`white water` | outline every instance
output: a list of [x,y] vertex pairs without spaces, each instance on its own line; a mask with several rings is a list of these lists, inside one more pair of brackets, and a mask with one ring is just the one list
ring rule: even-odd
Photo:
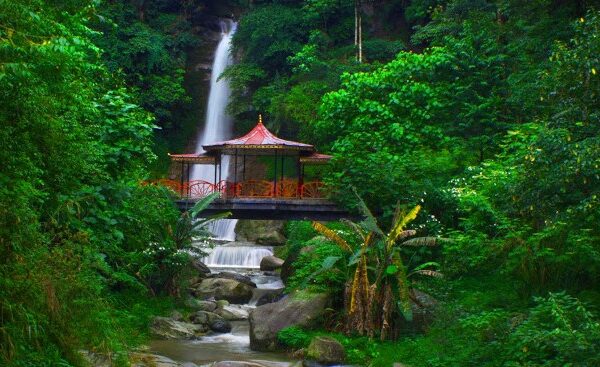
[[[224,79],[218,80],[219,77],[227,67],[234,62],[230,52],[232,35],[236,32],[237,23],[229,20],[221,22],[221,39],[215,52],[212,68],[209,96],[207,106],[205,125],[197,140],[196,153],[204,153],[202,145],[225,140],[232,138],[233,121],[226,111],[230,96],[230,89],[228,80]],[[209,231],[214,234],[216,239],[230,241],[235,241],[235,226],[238,220],[228,219],[214,222],[209,227]],[[189,180],[203,180],[209,182],[215,182],[215,176],[214,165],[193,165]],[[229,171],[229,156],[223,156],[221,174],[221,179],[226,181]]]
[[246,246],[225,245],[216,247],[202,260],[208,267],[215,268],[251,269],[256,269],[260,268],[260,263],[263,257],[273,255],[273,251],[271,247]]

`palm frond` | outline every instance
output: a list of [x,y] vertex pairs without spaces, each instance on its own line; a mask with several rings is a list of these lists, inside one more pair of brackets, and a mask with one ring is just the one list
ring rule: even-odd
[[383,237],[384,235],[383,231],[379,227],[376,219],[368,208],[366,204],[363,200],[358,194],[355,188],[353,186],[353,190],[357,198],[358,202],[359,209],[361,213],[365,218],[360,224],[369,232],[373,232]]
[[400,236],[404,231],[404,227],[411,221],[415,219],[417,215],[421,208],[418,204],[407,214],[404,217],[398,216],[396,220],[393,225],[391,230],[386,238],[386,241],[388,249],[397,241]]
[[401,243],[401,246],[409,246],[413,247],[424,246],[431,247],[436,246],[441,242],[445,241],[447,240],[437,237],[417,237],[419,238],[410,239]]
[[202,198],[192,207],[190,211],[192,218],[195,218],[198,214],[199,213],[206,209],[215,199],[219,197],[220,193],[216,192],[214,192]]
[[313,221],[311,226],[318,232],[330,240],[334,242],[340,246],[343,250],[348,252],[352,252],[350,245],[341,237],[336,233],[319,222]]
[[366,232],[360,225],[352,221],[346,219],[342,219],[341,221],[346,224],[353,228],[354,230],[359,236],[363,242],[366,240],[367,233]]

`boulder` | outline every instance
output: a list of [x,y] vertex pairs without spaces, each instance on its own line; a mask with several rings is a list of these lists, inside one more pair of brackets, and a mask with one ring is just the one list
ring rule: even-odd
[[252,281],[250,277],[238,273],[228,272],[221,272],[217,274],[212,274],[208,277],[210,278],[214,278],[231,279],[247,285],[251,287],[256,288],[257,284]]
[[163,317],[155,317],[151,322],[150,327],[150,331],[153,336],[162,339],[195,339],[203,335],[208,331],[208,327],[204,325],[200,325],[173,320],[174,319]]
[[258,363],[254,362],[236,361],[223,361],[219,362],[216,362],[209,366],[214,367],[265,367],[265,365]]
[[306,357],[311,360],[313,360],[321,364],[328,365],[340,364],[340,363],[344,362],[346,356],[344,347],[341,343],[331,337],[321,336],[317,336],[312,339],[306,352]]
[[222,317],[215,313],[204,311],[198,311],[191,315],[190,316],[190,322],[194,323],[195,324],[210,325],[212,323],[217,320],[224,320]]
[[176,321],[184,321],[184,317],[183,316],[179,311],[175,310],[171,312],[170,317],[172,319]]
[[411,289],[410,294],[410,305],[413,317],[412,321],[408,321],[403,318],[400,321],[400,329],[409,334],[416,334],[425,332],[434,320],[435,312],[438,301],[430,295],[416,289]]
[[215,320],[209,325],[211,330],[215,332],[223,333],[227,333],[231,331],[232,327],[229,321],[221,319],[222,320]]
[[276,220],[239,220],[236,226],[236,238],[238,241],[253,242],[263,245],[272,246],[284,245],[286,241],[284,234],[283,236],[285,222]]
[[249,316],[249,312],[247,308],[243,306],[239,305],[227,305],[223,307],[216,310],[215,313],[220,316],[225,320],[232,321],[247,320]]
[[287,297],[277,302],[256,307],[249,315],[250,331],[250,346],[252,350],[261,351],[271,351],[277,349],[277,333],[282,329],[290,326],[311,327],[316,325],[324,314],[329,301],[328,294],[294,294],[296,295]]
[[254,287],[248,285],[232,279],[216,278],[207,278],[200,283],[193,291],[194,295],[199,298],[208,299],[213,298],[219,300],[225,300],[231,303],[240,304],[245,304],[251,299]]
[[260,270],[263,271],[272,271],[281,268],[284,262],[284,260],[276,257],[274,256],[266,256],[264,257],[263,257],[260,263]]
[[216,304],[218,309],[225,308],[223,307],[227,306],[231,304],[226,300],[219,300],[215,302],[217,303]]
[[198,271],[198,275],[201,277],[207,276],[207,275],[211,274],[211,270],[204,263],[198,259],[193,259],[192,262],[192,267],[196,270]]
[[129,356],[131,367],[197,367],[197,365],[189,362],[185,363],[180,363],[163,356],[148,353],[132,352]]
[[197,311],[204,311],[213,312],[217,307],[217,302],[213,301],[202,300],[198,300],[193,298],[191,298],[185,301],[185,305],[190,308]]
[[270,303],[276,302],[280,300],[284,297],[283,293],[284,289],[262,289],[263,293],[264,294],[260,295],[256,301],[255,306],[259,306]]

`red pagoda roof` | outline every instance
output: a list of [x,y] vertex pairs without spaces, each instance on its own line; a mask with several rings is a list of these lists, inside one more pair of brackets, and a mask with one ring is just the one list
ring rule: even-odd
[[249,133],[239,138],[205,145],[202,146],[206,151],[210,151],[228,149],[280,149],[297,150],[310,152],[314,151],[314,146],[309,144],[286,140],[279,138],[272,133],[263,125],[260,115],[258,123]]

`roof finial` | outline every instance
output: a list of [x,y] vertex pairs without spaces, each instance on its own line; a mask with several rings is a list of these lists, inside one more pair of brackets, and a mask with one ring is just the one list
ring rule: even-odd
[[262,114],[259,114],[259,124],[262,124]]

